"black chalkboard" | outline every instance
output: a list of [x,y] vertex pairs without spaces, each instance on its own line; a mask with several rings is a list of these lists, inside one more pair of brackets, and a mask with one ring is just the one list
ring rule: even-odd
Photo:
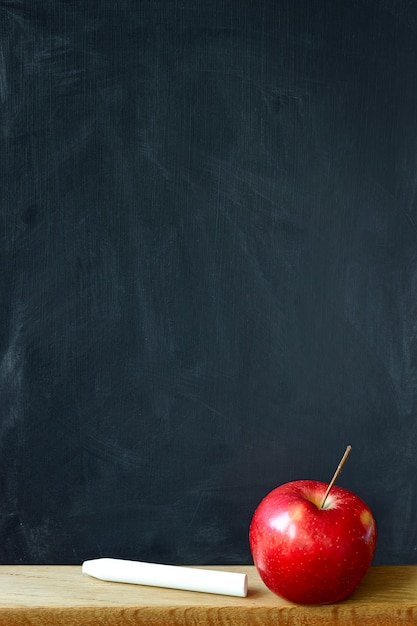
[[1,0],[0,5],[1,202],[0,347],[0,561],[4,563],[75,563],[102,556],[191,564],[249,563],[248,525],[260,498],[280,483],[299,478],[329,480],[347,444],[354,449],[338,483],[358,493],[372,507],[380,527],[376,563],[417,563],[417,3],[394,0],[118,0]]

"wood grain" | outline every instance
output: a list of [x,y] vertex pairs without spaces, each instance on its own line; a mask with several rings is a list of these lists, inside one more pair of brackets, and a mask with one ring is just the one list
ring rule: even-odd
[[0,624],[5,626],[26,625],[53,626],[133,625],[160,626],[194,625],[221,626],[253,625],[320,626],[327,624],[338,626],[385,626],[400,625],[413,626],[417,625],[417,566],[380,566],[371,568],[361,586],[349,599],[337,604],[317,607],[293,605],[270,593],[260,580],[254,567],[221,567],[227,571],[247,572],[249,581],[249,590],[247,598],[241,598],[132,585],[104,582],[82,574],[79,566],[46,566],[0,566]]

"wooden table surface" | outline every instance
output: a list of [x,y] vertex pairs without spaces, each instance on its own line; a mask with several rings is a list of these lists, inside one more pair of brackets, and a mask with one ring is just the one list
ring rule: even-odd
[[248,573],[249,590],[246,598],[234,597],[106,582],[82,574],[80,566],[23,566],[0,566],[0,625],[11,626],[39,625],[46,626],[139,625],[153,626],[200,625],[221,626],[254,625],[319,626],[328,625],[387,626],[400,625],[417,626],[417,566],[372,566],[362,584],[350,598],[337,604],[324,606],[298,606],[285,601],[268,591],[261,581],[254,567],[215,566],[211,569]]

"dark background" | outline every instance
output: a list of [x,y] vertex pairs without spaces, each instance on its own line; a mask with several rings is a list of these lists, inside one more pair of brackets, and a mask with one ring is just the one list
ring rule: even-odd
[[264,495],[280,483],[303,477],[329,481],[348,442],[354,448],[338,483],[358,493],[373,509],[379,526],[378,563],[417,563],[417,78],[417,3],[405,0],[190,0],[0,1],[1,208],[0,217],[0,561],[4,563],[76,563],[101,556],[190,564],[251,563],[247,534],[252,513]]

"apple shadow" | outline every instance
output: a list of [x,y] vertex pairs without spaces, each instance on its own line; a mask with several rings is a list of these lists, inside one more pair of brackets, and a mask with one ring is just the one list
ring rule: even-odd
[[391,601],[394,595],[398,594],[398,590],[403,590],[409,588],[417,588],[417,569],[410,566],[405,565],[403,566],[397,566],[391,570],[390,566],[374,566],[369,569],[359,586],[347,599],[352,600],[357,602],[373,600],[374,601],[387,602]]

